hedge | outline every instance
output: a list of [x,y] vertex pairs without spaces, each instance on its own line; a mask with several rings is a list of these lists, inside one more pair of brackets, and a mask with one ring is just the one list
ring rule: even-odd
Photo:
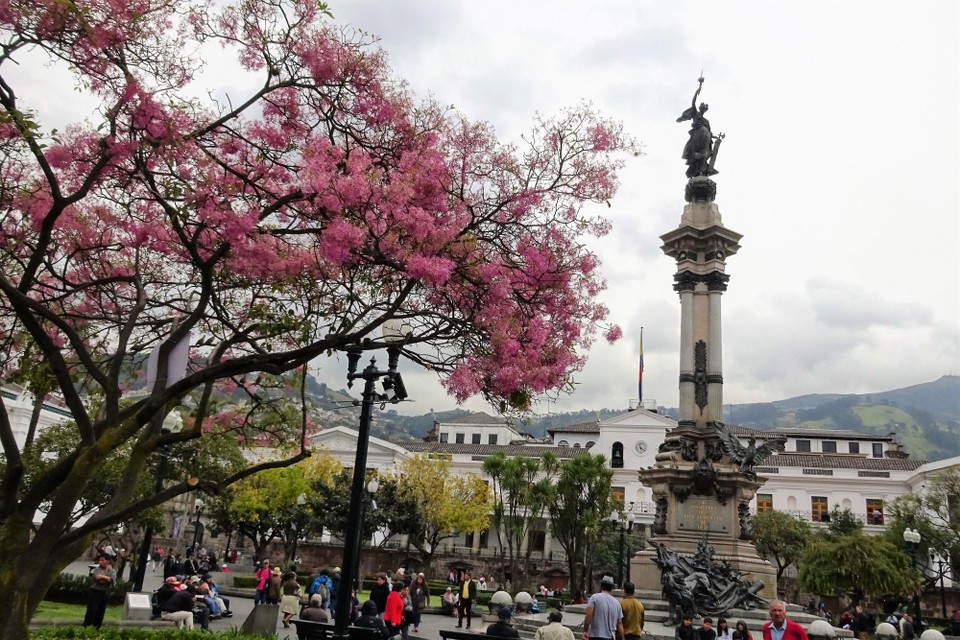
[[[61,573],[57,577],[44,598],[54,601],[75,604],[82,604],[87,601],[90,584],[89,577],[65,573]],[[133,586],[132,582],[118,582],[109,593],[108,600],[109,604],[124,604],[126,592],[131,591]]]

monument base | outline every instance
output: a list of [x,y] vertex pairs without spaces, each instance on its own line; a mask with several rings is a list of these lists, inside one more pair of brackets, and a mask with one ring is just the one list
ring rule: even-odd
[[[762,582],[763,586],[759,593],[762,598],[769,600],[777,599],[777,581],[776,570],[770,563],[759,556],[751,542],[710,540],[710,545],[714,550],[714,559],[727,562],[734,569],[742,573],[745,580],[752,582]],[[630,574],[637,589],[652,590],[659,591],[662,587],[660,570],[655,561],[657,552],[648,548],[637,553],[630,559]],[[683,555],[693,555],[702,537],[677,534],[670,536],[659,536],[654,539]]]

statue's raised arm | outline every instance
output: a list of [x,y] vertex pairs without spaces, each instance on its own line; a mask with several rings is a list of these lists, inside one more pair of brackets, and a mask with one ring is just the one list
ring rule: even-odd
[[697,108],[696,101],[702,89],[704,78],[700,77],[698,87],[693,97],[690,107],[682,113],[676,122],[692,121],[692,127],[689,132],[689,138],[684,148],[682,156],[688,167],[686,174],[689,179],[698,176],[710,176],[717,173],[710,161],[710,157],[714,154],[713,139],[709,121],[705,118],[705,114],[709,107],[706,103],[701,103]]

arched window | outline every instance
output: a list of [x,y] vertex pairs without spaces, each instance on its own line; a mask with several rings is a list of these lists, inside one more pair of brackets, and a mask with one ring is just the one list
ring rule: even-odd
[[595,445],[595,441],[587,441],[586,445],[585,443],[585,448],[590,448],[594,446]]
[[568,441],[564,440],[560,440],[557,444],[558,447],[568,447],[569,445]]
[[579,443],[574,443],[573,448],[578,449],[582,448],[581,447],[581,444]]
[[612,444],[611,455],[611,468],[623,468],[624,464],[623,449],[623,444],[620,442],[616,442]]

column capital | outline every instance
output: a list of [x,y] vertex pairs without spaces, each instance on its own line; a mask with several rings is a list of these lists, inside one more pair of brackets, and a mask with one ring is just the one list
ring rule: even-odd
[[722,292],[726,291],[730,277],[729,275],[718,271],[714,271],[703,276],[702,280],[707,286],[709,292]]
[[682,271],[675,274],[674,277],[675,284],[673,286],[674,290],[678,292],[689,291],[693,291],[697,283],[700,279],[697,275],[689,271]]

